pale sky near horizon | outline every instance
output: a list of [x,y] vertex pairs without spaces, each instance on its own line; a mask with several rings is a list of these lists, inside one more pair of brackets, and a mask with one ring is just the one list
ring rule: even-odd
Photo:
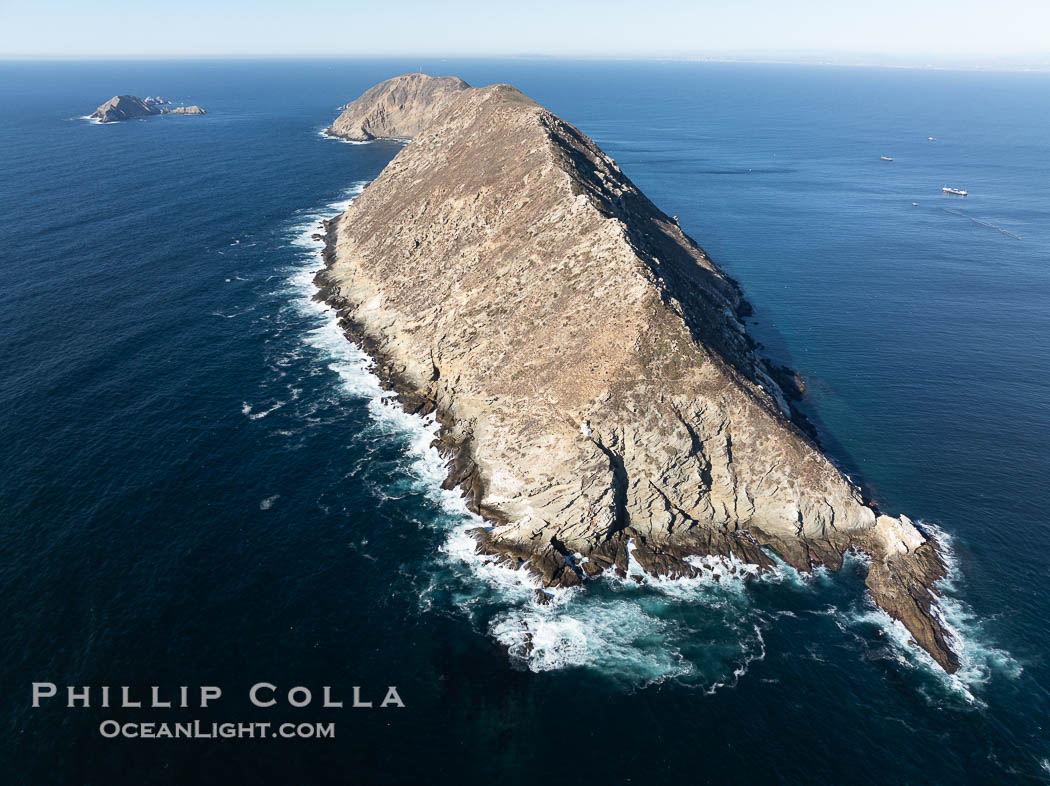
[[0,57],[275,55],[528,55],[633,57],[848,53],[901,57],[930,55],[964,60],[1001,57],[1050,59],[1050,0],[886,0],[858,3],[851,0],[610,0],[533,0],[521,3],[485,3],[475,0],[368,2],[345,0],[301,0],[295,4],[270,0],[0,0]]

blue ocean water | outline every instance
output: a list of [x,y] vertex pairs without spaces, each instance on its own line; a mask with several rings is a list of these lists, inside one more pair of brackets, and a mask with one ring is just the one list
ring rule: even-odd
[[[1050,665],[1046,664],[1050,538],[1044,504],[1050,460],[1050,76],[730,64],[489,61],[309,61],[0,63],[0,460],[2,755],[5,779],[15,783],[474,782],[534,783],[551,777],[639,783],[972,783],[1050,781]],[[455,495],[440,491],[441,462],[428,447],[431,427],[392,406],[325,310],[311,301],[318,220],[334,214],[401,149],[398,143],[344,144],[318,136],[340,105],[383,78],[421,68],[480,84],[509,81],[590,135],[735,278],[756,308],[751,330],[774,358],[801,371],[809,385],[806,407],[828,449],[887,507],[943,532],[953,554],[944,612],[962,648],[963,670],[949,679],[863,597],[863,563],[803,578],[786,568],[758,582],[600,582],[540,610],[517,579],[471,558],[461,531],[472,522]],[[97,729],[105,718],[147,721],[335,721],[333,740],[102,740]],[[225,699],[211,710],[30,707],[31,681],[69,685],[222,686]],[[354,684],[376,703],[397,684],[405,709],[254,708],[245,700],[249,685],[333,687],[349,705]],[[81,117],[117,91],[201,104],[210,114],[96,126]],[[969,189],[965,200],[941,196],[944,184]]]

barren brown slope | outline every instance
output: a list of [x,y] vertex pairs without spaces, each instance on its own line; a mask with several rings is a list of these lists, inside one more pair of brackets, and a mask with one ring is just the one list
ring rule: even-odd
[[365,141],[377,138],[411,138],[432,121],[436,114],[442,110],[457,93],[467,88],[467,83],[457,77],[435,77],[420,73],[414,73],[391,78],[371,88],[355,100],[346,105],[337,119],[325,132],[329,135],[355,141]]
[[450,481],[464,485],[473,506],[494,524],[478,533],[479,547],[538,574],[547,585],[574,584],[608,569],[624,573],[632,559],[650,574],[680,577],[699,573],[698,555],[732,556],[768,569],[767,547],[801,571],[821,563],[838,570],[845,550],[853,547],[873,555],[868,585],[877,603],[906,624],[919,644],[949,671],[959,663],[931,610],[932,584],[944,574],[935,547],[907,519],[879,515],[791,420],[784,395],[754,352],[736,312],[743,306],[738,287],[587,138],[510,86],[463,89],[328,229],[327,269],[317,275],[322,296],[339,309],[349,330],[379,361],[378,370],[412,406],[436,410],[443,425],[442,440],[452,453]]

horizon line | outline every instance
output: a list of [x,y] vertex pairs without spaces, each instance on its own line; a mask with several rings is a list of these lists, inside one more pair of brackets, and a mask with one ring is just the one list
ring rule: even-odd
[[1028,72],[1033,73],[1050,71],[1050,54],[1000,55],[988,54],[964,61],[947,54],[896,54],[865,52],[782,50],[784,51],[695,54],[648,54],[626,55],[621,54],[479,53],[466,54],[446,53],[378,53],[362,54],[328,53],[158,53],[98,54],[85,53],[65,54],[43,53],[0,54],[0,62],[68,62],[250,60],[351,60],[423,58],[431,60],[552,60],[569,61],[723,63],[885,68],[923,70]]

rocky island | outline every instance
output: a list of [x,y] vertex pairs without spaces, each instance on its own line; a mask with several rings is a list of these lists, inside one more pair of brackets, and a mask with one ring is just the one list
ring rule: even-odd
[[354,141],[367,141],[378,138],[394,138],[407,139],[416,135],[460,92],[469,87],[463,80],[453,77],[433,77],[419,72],[393,78],[373,87],[356,100],[346,105],[332,126],[324,130],[327,135]]
[[409,410],[434,414],[440,424],[439,444],[449,461],[448,487],[460,486],[487,525],[474,531],[479,549],[512,568],[530,571],[546,586],[575,586],[607,571],[679,578],[700,575],[718,560],[730,570],[770,570],[775,556],[802,572],[819,565],[838,571],[848,550],[871,555],[866,584],[875,602],[907,627],[916,643],[951,673],[960,663],[938,615],[934,584],[946,574],[936,543],[905,517],[884,514],[822,452],[791,398],[797,394],[794,375],[761,358],[741,319],[750,311],[740,289],[671,218],[646,198],[611,159],[581,132],[506,84],[472,88],[457,80],[412,74],[379,84],[349,105],[329,131],[355,138],[413,138],[342,215],[326,224],[325,268],[317,274],[318,296],[337,309],[344,329],[375,359],[376,371]]
[[206,114],[205,110],[198,106],[187,106],[171,107],[158,96],[144,99],[131,95],[117,95],[99,106],[89,117],[96,119],[101,123],[119,122],[124,120],[161,114],[202,115]]

